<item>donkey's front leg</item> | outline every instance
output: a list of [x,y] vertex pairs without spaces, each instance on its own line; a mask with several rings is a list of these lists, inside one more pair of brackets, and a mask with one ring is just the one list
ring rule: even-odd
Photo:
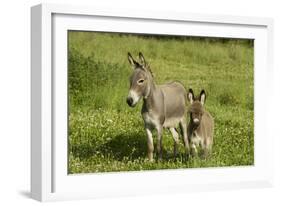
[[145,128],[147,135],[147,139],[148,153],[148,157],[149,161],[153,161],[153,152],[154,148],[153,141],[152,133],[150,128]]
[[187,127],[186,119],[184,118],[180,121],[180,125],[182,132],[184,143],[186,153],[186,157],[188,160],[190,152],[189,141]]
[[163,149],[162,142],[162,135],[163,127],[161,126],[159,126],[155,129],[157,129],[157,136],[158,134],[157,139],[157,152],[158,160],[162,160],[162,147]]

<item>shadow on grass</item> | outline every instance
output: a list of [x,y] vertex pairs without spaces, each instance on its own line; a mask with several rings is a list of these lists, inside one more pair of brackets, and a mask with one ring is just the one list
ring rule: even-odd
[[72,145],[71,148],[73,155],[81,159],[87,159],[93,156],[97,155],[107,157],[109,156],[114,159],[119,161],[125,159],[123,158],[128,158],[132,160],[137,159],[140,157],[145,157],[147,149],[146,136],[141,133],[135,132],[133,133],[119,134],[111,138],[105,143],[100,145],[92,146],[90,144],[76,145]]

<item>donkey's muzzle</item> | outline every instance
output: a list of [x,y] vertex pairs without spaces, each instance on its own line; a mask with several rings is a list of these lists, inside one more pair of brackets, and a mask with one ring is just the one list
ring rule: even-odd
[[193,124],[196,126],[198,126],[200,123],[199,119],[195,118],[194,120],[193,118]]
[[133,98],[131,97],[127,97],[127,103],[131,108],[133,105]]

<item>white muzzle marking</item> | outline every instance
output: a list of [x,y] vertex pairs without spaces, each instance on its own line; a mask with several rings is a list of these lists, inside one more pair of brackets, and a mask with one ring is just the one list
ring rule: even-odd
[[128,96],[129,97],[133,99],[133,101],[132,106],[136,105],[138,102],[140,98],[140,96],[138,96],[136,92],[134,90],[130,90]]
[[193,118],[193,122],[197,124],[198,122],[199,124],[199,119],[195,118],[194,120]]

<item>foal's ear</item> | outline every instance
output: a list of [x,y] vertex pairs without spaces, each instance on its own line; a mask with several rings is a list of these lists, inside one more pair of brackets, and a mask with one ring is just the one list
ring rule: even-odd
[[132,56],[130,52],[128,52],[128,60],[134,70],[139,64],[138,63],[138,62],[135,61]]
[[199,99],[202,105],[204,105],[206,98],[206,94],[204,90],[202,90],[200,94],[200,95]]
[[144,57],[142,53],[140,52],[139,51],[139,55],[140,63],[145,66],[146,66],[146,62]]
[[193,103],[194,99],[194,94],[192,89],[190,88],[188,92],[188,98],[191,104]]

